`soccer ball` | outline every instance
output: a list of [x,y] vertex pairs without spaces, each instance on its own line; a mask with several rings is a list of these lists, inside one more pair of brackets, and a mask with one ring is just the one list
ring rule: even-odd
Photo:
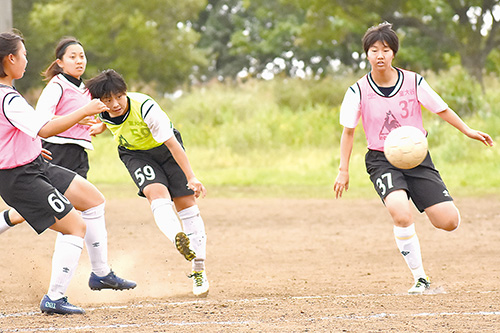
[[389,133],[384,144],[384,153],[388,161],[394,166],[401,169],[410,169],[419,165],[426,157],[428,150],[428,145],[426,137],[420,129],[412,126],[403,126],[396,128]]

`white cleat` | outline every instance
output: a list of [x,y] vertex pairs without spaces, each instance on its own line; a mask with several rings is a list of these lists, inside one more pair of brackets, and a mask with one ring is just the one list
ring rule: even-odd
[[198,297],[205,297],[208,295],[209,289],[209,283],[204,270],[202,271],[193,271],[191,275],[188,277],[193,278],[193,294]]
[[416,295],[420,295],[424,293],[424,291],[430,288],[430,280],[427,276],[426,278],[419,278],[412,287],[408,290],[408,294]]

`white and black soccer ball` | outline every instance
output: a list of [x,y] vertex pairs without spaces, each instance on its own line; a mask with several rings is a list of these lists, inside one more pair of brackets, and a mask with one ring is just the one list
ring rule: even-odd
[[428,150],[428,142],[423,132],[418,128],[411,126],[402,126],[392,130],[387,137],[384,144],[384,153],[388,161],[397,168],[404,169],[410,169],[419,165],[426,157]]

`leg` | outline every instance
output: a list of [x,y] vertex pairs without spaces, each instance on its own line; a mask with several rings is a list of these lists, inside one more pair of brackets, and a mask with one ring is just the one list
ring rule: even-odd
[[189,236],[193,250],[196,252],[196,256],[194,264],[195,266],[198,261],[201,266],[193,267],[196,272],[204,269],[203,263],[206,258],[206,236],[204,222],[201,217],[199,209],[196,203],[194,195],[190,195],[174,198],[173,200],[183,225],[184,232]]
[[410,204],[405,190],[399,190],[391,193],[385,198],[385,204],[394,221],[394,234],[397,246],[400,252],[403,256],[414,277],[415,284],[409,291],[409,293],[422,293],[427,286],[423,284],[422,288],[415,288],[421,279],[428,281],[423,267],[420,246],[418,237],[416,233],[412,215],[410,209]]
[[425,212],[433,225],[437,228],[442,229],[448,231],[452,231],[457,229],[460,223],[460,214],[458,210],[452,201],[445,201],[426,208]]
[[10,208],[0,212],[0,234],[8,230],[12,227],[25,221],[23,217],[13,208]]
[[100,205],[104,203],[105,199],[101,192],[91,183],[82,177],[77,175],[73,180],[68,188],[64,194],[71,202],[76,209],[82,212],[86,210]]
[[386,206],[393,220],[395,226],[404,228],[409,226],[413,224],[413,218],[410,207],[410,203],[407,195],[405,190],[396,190],[398,191],[391,192],[384,200]]
[[48,294],[43,297],[40,306],[41,311],[46,313],[75,314],[83,314],[84,310],[69,303],[64,295],[78,264],[79,259],[83,246],[83,239],[86,229],[85,224],[76,210],[72,209],[64,218],[58,220],[49,228],[61,233],[61,235],[56,242],[52,262],[52,271]]
[[175,211],[174,211],[171,198],[167,188],[165,185],[158,183],[153,183],[146,186],[142,191],[150,203],[156,224],[166,237],[175,244],[179,252],[189,261],[190,261],[194,258],[195,254],[189,247],[190,244],[189,239],[183,231],[180,223]]
[[136,282],[123,279],[115,275],[108,263],[108,243],[105,219],[105,201],[104,197],[96,187],[81,176],[76,176],[66,191],[65,196],[72,202],[76,209],[82,211],[81,216],[86,225],[87,229],[85,236],[86,247],[91,261],[92,271],[89,281],[89,287],[93,290],[111,289],[118,290],[132,289],[136,287]]
[[105,201],[103,195],[89,182],[80,176],[76,176],[64,194],[73,204],[75,208],[82,212],[81,215],[87,226],[87,231],[85,237],[86,246],[91,262],[92,268],[92,272],[100,276],[104,276],[110,273],[111,270],[107,261],[107,233],[105,225],[104,212]]
[[205,271],[206,247],[206,236],[204,223],[201,217],[194,195],[190,195],[174,198],[173,200],[178,212],[178,214],[182,222],[184,231],[188,236],[193,249],[196,253],[196,257],[193,261],[192,268],[193,272],[191,276],[193,277],[193,293],[197,296],[206,296],[208,293],[209,285]]

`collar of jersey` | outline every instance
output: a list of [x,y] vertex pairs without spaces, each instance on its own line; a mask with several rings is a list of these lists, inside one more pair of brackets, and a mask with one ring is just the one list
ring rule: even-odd
[[396,95],[398,93],[402,86],[403,82],[404,79],[401,71],[397,68],[394,68],[397,70],[398,74],[398,79],[391,93],[387,96],[382,93],[379,87],[374,81],[372,77],[371,72],[367,74],[368,81],[372,89],[379,95],[383,97],[392,97]]
[[79,79],[76,78],[70,75],[65,73],[61,73],[62,76],[68,81],[74,85],[79,88],[82,88],[83,80]]

